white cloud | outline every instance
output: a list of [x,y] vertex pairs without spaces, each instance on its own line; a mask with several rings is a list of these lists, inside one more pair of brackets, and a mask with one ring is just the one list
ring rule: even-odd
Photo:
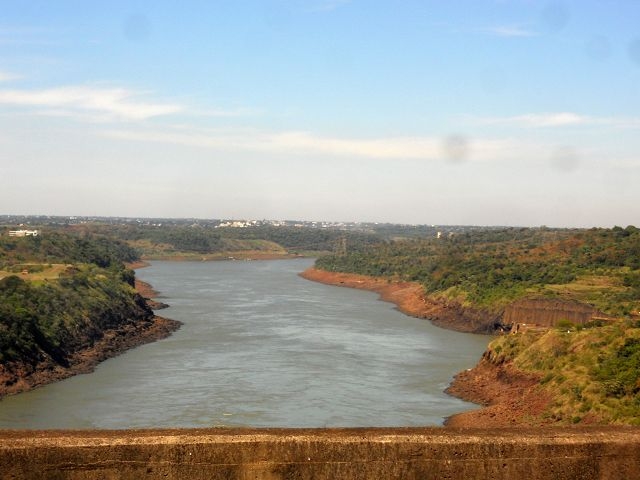
[[496,124],[520,127],[548,128],[578,126],[608,126],[622,128],[636,128],[640,127],[640,118],[632,117],[599,117],[580,114],[572,112],[550,112],[546,113],[530,113],[506,117],[492,117],[476,118],[475,120],[483,124]]
[[593,122],[590,117],[570,112],[559,112],[555,113],[528,114],[507,118],[506,121],[533,127],[551,127],[586,124]]
[[95,114],[99,115],[106,119],[141,120],[153,117],[177,113],[181,111],[182,107],[178,105],[157,103],[144,101],[138,93],[122,88],[104,88],[81,86],[66,86],[39,90],[0,90],[0,104],[38,108],[40,113],[46,113],[49,108],[56,114],[78,115]]
[[9,72],[6,72],[0,71],[0,82],[6,82],[19,79],[23,77],[20,76]]
[[[443,138],[435,137],[392,137],[371,139],[367,138],[342,138],[322,136],[302,131],[267,132],[243,129],[233,130],[195,130],[185,129],[143,130],[135,131],[130,130],[111,130],[103,133],[108,137],[135,141],[165,143],[177,145],[236,151],[249,151],[300,156],[316,154],[354,158],[382,159],[441,160],[447,158]],[[521,155],[522,143],[509,139],[494,140],[490,139],[468,139],[468,160],[475,161],[511,160]]]
[[256,116],[262,114],[262,111],[258,109],[247,108],[239,107],[241,108],[229,109],[216,109],[196,110],[190,109],[189,113],[196,116],[213,117],[223,117],[230,118],[243,117]]
[[518,25],[500,25],[496,26],[490,27],[484,30],[484,34],[485,33],[496,36],[505,37],[531,37],[539,35],[537,32],[530,30]]

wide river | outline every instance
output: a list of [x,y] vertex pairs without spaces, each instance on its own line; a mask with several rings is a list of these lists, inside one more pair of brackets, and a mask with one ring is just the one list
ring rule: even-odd
[[139,347],[100,364],[94,373],[78,376],[0,401],[0,428],[106,428],[244,426],[313,427],[336,426],[404,426],[441,425],[446,416],[475,407],[443,393],[455,373],[477,363],[490,337],[448,331],[398,312],[391,303],[378,301],[375,293],[310,282],[297,275],[312,264],[311,259],[292,260],[217,262],[157,262],[137,272],[138,277],[152,284],[171,307],[160,314],[185,322],[181,329],[165,340]]

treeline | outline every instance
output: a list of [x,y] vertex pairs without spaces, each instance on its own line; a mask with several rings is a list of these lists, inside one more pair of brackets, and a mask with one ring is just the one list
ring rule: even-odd
[[322,252],[331,252],[341,247],[343,241],[354,248],[379,242],[382,237],[377,234],[326,228],[320,228],[285,226],[259,225],[242,228],[225,227],[221,228],[197,224],[189,225],[108,225],[94,224],[76,227],[76,230],[113,237],[139,248],[139,252],[152,255],[154,250],[206,254],[255,249],[267,248],[270,242],[272,248],[277,246],[291,253]]
[[139,256],[138,252],[124,242],[106,236],[83,233],[82,235],[50,231],[45,234],[35,237],[10,237],[6,235],[0,236],[0,270],[7,266],[22,262],[47,263],[92,263],[101,267],[107,267],[137,260]]
[[247,240],[254,240],[261,239],[276,243],[293,253],[310,251],[325,252],[331,252],[341,248],[343,244],[359,248],[366,245],[372,245],[378,243],[382,237],[375,234],[324,228],[291,227],[281,226],[262,225],[248,228],[226,228],[220,229],[225,238]]
[[67,368],[69,356],[80,349],[91,346],[94,341],[101,338],[105,330],[119,327],[136,321],[149,319],[154,315],[144,301],[128,283],[132,279],[125,270],[104,269],[86,264],[78,267],[72,267],[56,281],[32,283],[13,275],[0,279],[0,364],[16,361],[34,365],[48,358]]
[[545,228],[510,228],[469,232],[445,238],[390,241],[360,249],[354,249],[340,255],[330,255],[318,258],[316,267],[330,271],[350,272],[420,282],[428,293],[446,293],[461,300],[487,307],[499,307],[510,301],[528,294],[554,295],[546,286],[570,284],[587,275],[605,276],[615,288],[593,299],[598,305],[613,314],[628,314],[640,302],[640,232],[635,226],[624,228],[581,230],[557,230]]

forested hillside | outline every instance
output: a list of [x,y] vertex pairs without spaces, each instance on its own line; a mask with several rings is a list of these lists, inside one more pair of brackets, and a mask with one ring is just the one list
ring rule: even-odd
[[36,237],[0,237],[0,383],[0,396],[15,384],[42,368],[46,370],[65,369],[77,363],[76,354],[103,340],[107,332],[119,332],[120,336],[135,335],[153,324],[153,313],[144,300],[134,289],[134,272],[123,263],[137,259],[137,253],[123,242],[96,236],[75,236],[52,231]]
[[550,400],[538,419],[521,419],[523,423],[531,420],[546,423],[601,423],[640,424],[640,321],[631,319],[625,319],[593,328],[565,325],[545,331],[530,331],[517,335],[508,335],[500,337],[491,343],[481,363],[489,364],[503,372],[501,378],[508,378],[510,373],[514,371],[538,378],[538,384],[533,394]]
[[224,258],[228,255],[250,255],[270,254],[274,256],[326,254],[340,248],[343,242],[352,245],[364,245],[377,243],[383,238],[376,234],[330,228],[325,229],[305,227],[261,225],[239,228],[229,227],[215,228],[207,224],[149,225],[135,225],[131,224],[109,225],[98,223],[69,226],[63,230],[106,236],[123,241],[145,258],[179,258],[183,259]]
[[[488,405],[488,411],[468,412],[453,420],[468,425],[483,425],[603,423],[637,424],[640,413],[640,229],[631,226],[624,228],[580,230],[520,229],[484,230],[439,238],[393,241],[319,258],[315,266],[328,271],[347,272],[420,282],[429,301],[443,303],[443,310],[435,315],[465,314],[464,305],[478,312],[486,312],[489,320],[510,308],[511,322],[521,323],[517,306],[543,304],[545,309],[556,304],[561,313],[566,305],[582,304],[598,309],[591,321],[574,324],[560,316],[554,327],[538,328],[529,326],[498,337],[489,346],[481,362],[474,369],[459,373],[449,392],[465,399]],[[527,318],[551,317],[551,311],[527,312]]]
[[341,255],[330,255],[319,258],[316,263],[317,267],[329,271],[350,272],[420,282],[428,294],[441,294],[464,303],[497,310],[516,299],[529,296],[570,298],[592,304],[605,313],[624,316],[640,309],[640,231],[634,226],[625,228],[578,230],[526,229],[514,228],[470,232],[443,238],[392,241],[362,248],[355,248]]

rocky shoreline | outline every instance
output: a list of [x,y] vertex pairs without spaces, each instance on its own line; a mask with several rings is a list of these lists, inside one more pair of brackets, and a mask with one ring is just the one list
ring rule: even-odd
[[486,428],[520,426],[539,426],[548,425],[552,422],[543,418],[543,414],[551,399],[548,394],[543,392],[538,388],[540,380],[538,376],[521,372],[511,365],[497,365],[491,362],[486,353],[477,365],[471,369],[458,373],[445,392],[453,396],[471,402],[482,405],[482,408],[460,413],[449,417],[445,422],[445,426],[452,427],[463,427]]
[[[543,421],[541,415],[550,400],[547,396],[542,395],[537,391],[538,378],[518,371],[510,365],[495,365],[485,354],[475,367],[456,375],[446,392],[455,397],[481,405],[482,408],[454,415],[445,421],[446,427],[496,427],[520,425],[540,425],[550,423]],[[499,321],[495,314],[477,309],[466,308],[441,299],[427,297],[419,284],[414,282],[395,282],[384,279],[362,275],[323,271],[313,267],[299,274],[304,278],[326,284],[360,289],[377,292],[381,300],[395,303],[400,311],[408,315],[429,320],[434,324],[440,327],[462,332],[479,333],[493,333],[492,327]]]
[[74,353],[68,360],[70,366],[64,367],[48,358],[34,366],[25,364],[12,363],[0,366],[0,398],[7,395],[11,395],[27,391],[43,385],[64,379],[74,375],[92,372],[99,363],[105,360],[116,356],[132,348],[168,337],[181,326],[181,322],[157,316],[154,316],[150,321],[127,325],[120,328],[106,331],[101,338],[90,347]]
[[[5,396],[21,393],[35,388],[79,374],[91,373],[99,363],[138,346],[166,338],[183,325],[178,321],[158,316],[154,316],[149,319],[141,319],[114,329],[104,331],[102,337],[96,340],[91,346],[76,352],[69,356],[67,367],[58,364],[51,358],[47,358],[35,365],[16,362],[0,365],[0,399]],[[151,309],[155,310],[168,306],[152,299],[157,294],[148,283],[136,280],[136,288],[139,294],[143,297]],[[137,269],[143,265],[136,265]]]

